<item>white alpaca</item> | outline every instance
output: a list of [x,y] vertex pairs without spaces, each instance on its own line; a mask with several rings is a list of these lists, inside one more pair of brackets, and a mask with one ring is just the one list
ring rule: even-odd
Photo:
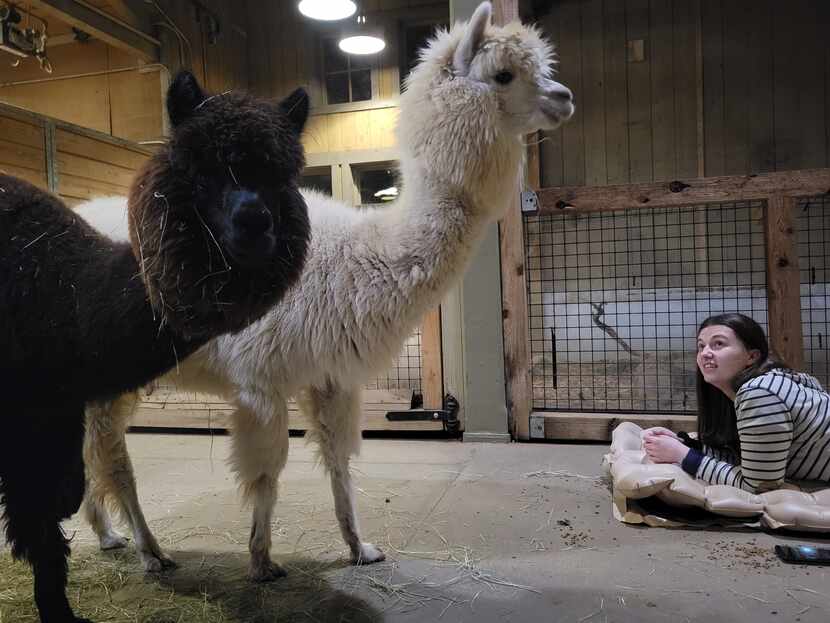
[[[552,50],[535,29],[517,23],[498,28],[490,25],[491,5],[482,3],[468,24],[458,24],[449,32],[441,31],[423,52],[401,98],[398,139],[404,188],[398,201],[384,209],[360,211],[313,192],[305,191],[313,232],[308,263],[300,283],[264,319],[240,333],[215,340],[184,362],[173,382],[188,389],[219,394],[234,405],[231,463],[246,499],[253,502],[250,578],[267,581],[285,573],[270,557],[271,523],[279,475],[286,462],[288,447],[287,397],[296,396],[330,476],[338,523],[354,563],[371,563],[385,558],[378,548],[361,540],[349,467],[350,456],[358,454],[361,437],[359,388],[392,360],[425,312],[436,305],[461,275],[489,225],[515,202],[519,189],[524,134],[541,128],[552,129],[574,114],[571,91],[551,79],[553,68]],[[86,513],[105,548],[125,544],[113,530],[101,501],[105,493],[115,493],[121,510],[130,523],[145,567],[154,570],[168,563],[142,517],[123,436],[134,398],[125,396],[118,405],[98,405],[89,412],[91,486]]]

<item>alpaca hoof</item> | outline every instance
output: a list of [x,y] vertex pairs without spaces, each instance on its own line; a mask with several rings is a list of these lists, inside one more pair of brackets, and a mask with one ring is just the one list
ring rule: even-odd
[[386,558],[382,550],[370,543],[361,543],[360,547],[360,551],[358,555],[351,558],[354,565],[364,565],[382,561]]
[[268,582],[272,582],[287,575],[286,570],[280,565],[269,560],[267,563],[260,565],[251,565],[248,576],[251,581],[261,583]]
[[173,569],[178,567],[178,564],[170,557],[163,553],[159,552],[160,553],[148,553],[140,555],[143,567],[146,572],[157,573],[167,570]]
[[111,533],[104,535],[99,538],[100,549],[104,551],[125,548],[128,543],[128,539],[115,532],[111,532]]

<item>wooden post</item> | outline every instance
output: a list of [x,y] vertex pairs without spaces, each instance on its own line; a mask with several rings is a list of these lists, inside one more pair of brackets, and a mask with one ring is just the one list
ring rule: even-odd
[[493,22],[497,25],[503,25],[513,21],[519,20],[518,0],[492,0],[493,14]]
[[771,348],[791,366],[796,369],[803,369],[804,360],[800,300],[800,278],[794,226],[794,210],[796,198],[775,193],[768,198],[764,223],[765,229],[767,267],[767,288],[769,339]]
[[[499,224],[502,286],[502,309],[504,344],[505,376],[508,419],[511,435],[517,439],[529,439],[530,393],[530,354],[528,344],[528,312],[525,274],[523,222],[520,201],[518,195]],[[519,19],[517,0],[495,0],[493,4],[494,14],[494,23],[501,25]],[[528,135],[528,183],[538,189],[539,178],[538,135]]]
[[421,337],[423,405],[425,409],[441,409],[443,405],[443,376],[441,338],[441,327],[440,308],[438,307],[426,314],[422,322]]

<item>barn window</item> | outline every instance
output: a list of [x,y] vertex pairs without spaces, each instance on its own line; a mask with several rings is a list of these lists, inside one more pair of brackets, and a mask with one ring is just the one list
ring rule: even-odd
[[433,36],[437,28],[447,26],[446,22],[437,22],[433,20],[429,20],[421,22],[404,24],[403,29],[403,38],[400,72],[401,90],[403,87],[405,78],[418,62],[418,53],[427,43]]
[[301,187],[313,189],[330,196],[332,195],[332,176],[330,167],[315,167],[306,169],[302,174],[300,182]]
[[355,186],[355,203],[362,207],[376,207],[387,204],[397,198],[400,190],[400,182],[397,170],[391,163],[374,163],[351,167]]
[[325,78],[326,103],[331,105],[345,103],[371,100],[373,91],[372,84],[372,72],[373,56],[347,55],[338,48],[337,40],[333,38],[325,38],[323,42],[323,62]]

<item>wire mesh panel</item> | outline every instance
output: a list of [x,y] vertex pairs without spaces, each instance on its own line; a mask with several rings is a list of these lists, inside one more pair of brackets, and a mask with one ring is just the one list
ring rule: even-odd
[[386,373],[375,379],[365,386],[368,389],[395,390],[411,390],[416,393],[421,393],[422,389],[421,331],[420,326],[406,341],[401,352]]
[[766,328],[767,313],[763,202],[736,202],[687,208],[645,209],[586,214],[526,215],[525,234],[532,366],[533,410],[657,413],[693,413],[696,409],[695,376],[696,329],[701,321],[712,314],[737,310],[751,316]]
[[796,206],[797,213],[798,247],[800,274],[800,295],[805,366],[807,371],[817,377],[825,388],[830,384],[830,370],[828,370],[828,352],[830,336],[830,320],[827,315],[830,304],[830,285],[828,285],[830,264],[830,199],[825,196],[799,200]]

